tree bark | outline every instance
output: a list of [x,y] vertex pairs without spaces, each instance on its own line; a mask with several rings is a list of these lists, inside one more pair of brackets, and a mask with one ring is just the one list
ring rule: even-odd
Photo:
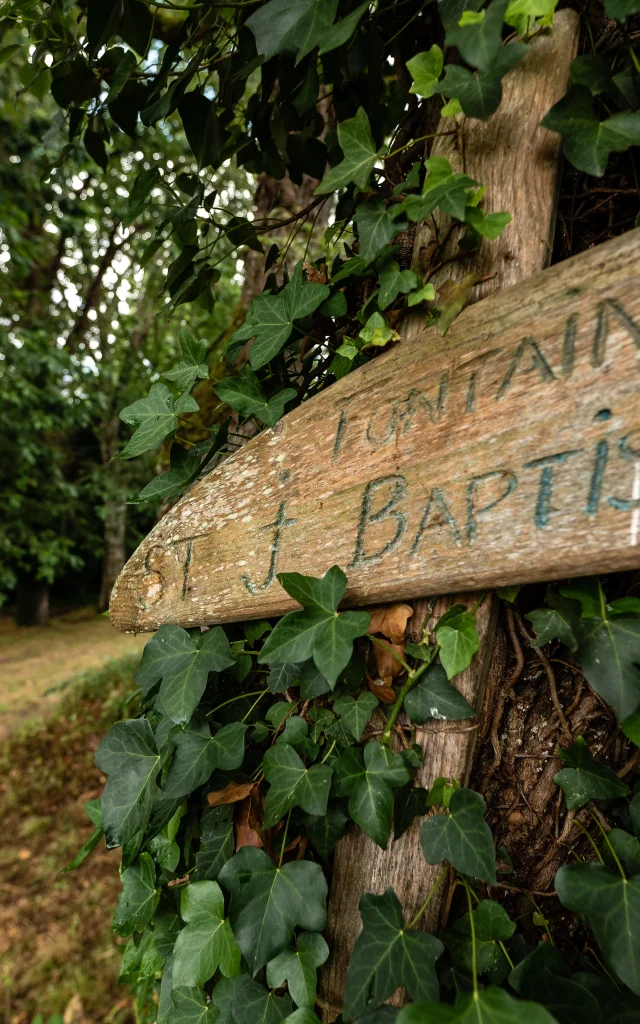
[[108,609],[111,591],[116,580],[126,561],[126,549],[125,545],[126,527],[126,500],[124,495],[106,499],[104,505],[104,548],[99,606],[101,612]]
[[99,600],[99,611],[108,610],[111,591],[116,580],[126,561],[126,494],[121,484],[119,463],[111,461],[118,453],[118,442],[120,425],[119,416],[115,413],[100,424],[99,441],[104,481],[104,547],[101,584]]
[[48,626],[49,622],[49,588],[47,584],[28,574],[19,579],[17,590],[15,617],[16,625],[25,627]]
[[[471,271],[480,272],[486,280],[473,291],[473,301],[506,286],[524,280],[549,264],[558,186],[559,138],[539,127],[539,120],[564,93],[578,38],[578,19],[574,12],[567,10],[558,13],[553,32],[536,40],[529,55],[504,80],[504,98],[498,112],[486,123],[458,117],[456,134],[437,139],[431,153],[447,157],[455,171],[463,171],[487,187],[486,212],[508,210],[514,218],[498,241],[482,244],[479,253],[459,261],[456,241],[444,216],[418,226],[415,240],[414,265],[426,274],[431,267],[442,267],[432,278],[436,287],[448,278],[458,282]],[[332,954],[323,971],[321,993],[325,1024],[335,1020],[342,1002],[348,965],[361,925],[358,908],[360,896],[366,892],[380,893],[392,884],[409,920],[417,913],[439,876],[442,866],[425,864],[419,845],[420,819],[416,819],[410,829],[384,852],[357,828],[340,841],[335,853],[329,903],[327,933]],[[463,785],[468,781],[477,731],[459,723],[429,722],[416,730],[416,740],[426,753],[415,783],[429,787],[438,776],[451,776]],[[456,684],[480,717],[487,675],[497,667],[491,663],[498,600],[491,592],[478,610],[479,650],[468,669],[456,678]],[[447,886],[439,886],[418,926],[437,932]],[[418,600],[410,629],[421,625],[429,606]],[[440,598],[431,615],[441,614],[450,602]],[[451,133],[452,119],[442,119],[438,131]],[[451,600],[470,605],[473,595],[457,595]],[[392,1000],[397,1006],[405,1002],[402,990]]]

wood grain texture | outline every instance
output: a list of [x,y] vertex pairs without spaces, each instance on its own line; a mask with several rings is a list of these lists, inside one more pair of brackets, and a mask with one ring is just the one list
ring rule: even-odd
[[[447,264],[433,279],[437,285],[448,278],[458,281],[472,271],[495,275],[474,290],[474,300],[507,286],[518,283],[542,269],[549,262],[555,217],[559,154],[558,139],[541,129],[536,122],[564,91],[569,66],[576,50],[578,23],[574,12],[564,11],[557,15],[553,36],[541,37],[526,61],[507,78],[501,110],[487,123],[458,119],[458,135],[439,138],[433,152],[447,157],[455,171],[463,171],[487,185],[487,211],[510,210],[515,216],[499,240],[484,244],[479,254]],[[426,865],[420,847],[419,832],[423,819],[416,819],[407,832],[384,852],[356,827],[338,845],[334,858],[329,905],[327,934],[331,955],[321,974],[321,994],[324,1024],[335,1019],[335,1008],[341,1004],[350,956],[361,927],[358,905],[361,894],[393,888],[403,905],[406,921],[414,918],[438,878],[442,867]],[[423,765],[416,774],[415,784],[429,788],[439,775],[467,782],[470,773],[479,722],[429,722],[416,728],[416,740],[425,752]],[[488,672],[502,669],[494,644],[498,599],[489,591],[476,615],[480,646],[468,669],[456,677],[455,684],[480,715]],[[455,254],[456,238],[448,234],[449,223],[442,217],[421,226],[416,237],[414,261],[442,262]],[[406,634],[411,641],[420,639],[424,620],[434,623],[452,602],[473,606],[477,594],[457,594],[450,599],[418,600]],[[435,893],[419,926],[437,933],[447,894],[446,880]],[[391,1002],[402,1006],[405,993],[400,989]],[[439,131],[447,131],[448,122],[443,118]]]
[[463,311],[444,341],[434,329],[425,332],[418,321],[406,326],[403,344],[353,373],[264,432],[197,484],[150,533],[118,578],[111,601],[111,620],[118,629],[147,632],[166,622],[190,626],[283,614],[294,605],[273,576],[276,569],[320,575],[335,563],[347,568],[349,605],[361,605],[427,594],[634,568],[638,563],[638,519],[634,506],[640,450],[640,403],[637,399],[640,328],[640,231],[633,231]]
[[336,562],[349,572],[348,601],[352,605],[637,566],[638,526],[633,500],[639,450],[640,404],[636,401],[640,328],[640,232],[632,232],[464,310],[443,341],[436,329],[423,330],[420,316],[407,323],[402,344],[347,377],[264,432],[207,476],[158,524],[131,559],[115,586],[110,609],[116,628],[147,632],[168,621],[188,626],[282,614],[293,604],[273,577],[273,569],[320,574]]

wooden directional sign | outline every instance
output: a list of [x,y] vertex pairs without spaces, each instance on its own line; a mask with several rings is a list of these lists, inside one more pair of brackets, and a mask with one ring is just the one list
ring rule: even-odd
[[284,569],[319,576],[335,563],[347,571],[349,605],[640,567],[640,229],[591,250],[482,301],[463,312],[443,339],[417,317],[405,323],[402,342],[289,414],[207,475],[159,522],[128,562],[113,591],[110,619],[119,630],[150,631],[167,622],[186,627],[282,614],[295,606],[275,578]]

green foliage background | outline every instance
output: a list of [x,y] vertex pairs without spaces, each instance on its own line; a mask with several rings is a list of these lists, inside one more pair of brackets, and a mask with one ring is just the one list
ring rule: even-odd
[[[399,338],[396,328],[408,308],[416,307],[445,334],[466,296],[435,300],[430,267],[412,265],[404,253],[415,225],[438,211],[451,217],[462,253],[501,234],[510,212],[485,214],[483,186],[428,153],[439,115],[489,118],[500,104],[502,79],[553,21],[553,0],[443,0],[439,3],[333,0],[194,2],[16,0],[3,9],[1,59],[19,80],[38,120],[30,145],[49,160],[44,174],[57,242],[82,234],[97,180],[102,204],[91,215],[99,231],[115,227],[139,273],[136,295],[162,294],[163,332],[149,349],[130,344],[142,306],[120,339],[93,340],[89,325],[57,324],[58,311],[32,299],[42,289],[29,278],[48,239],[34,228],[41,208],[4,209],[2,224],[10,287],[5,319],[11,424],[35,379],[44,392],[50,433],[104,423],[93,409],[117,408],[133,432],[115,431],[116,467],[171,444],[169,468],[134,495],[141,506],[173,499],[214,461]],[[419,832],[426,863],[447,863],[465,905],[439,937],[419,930],[424,907],[409,924],[393,891],[361,899],[363,929],[351,958],[341,1015],[367,1023],[633,1021],[640,1015],[639,795],[577,735],[560,748],[558,816],[587,807],[588,844],[556,873],[554,900],[593,934],[579,946],[536,907],[536,923],[548,940],[533,945],[503,903],[504,850],[497,856],[482,796],[443,778],[428,793],[411,785],[423,754],[413,728],[430,718],[464,720],[474,714],[454,684],[477,648],[474,613],[457,607],[404,652],[392,705],[381,706],[365,678],[373,644],[368,613],[339,611],[347,579],[335,566],[321,580],[284,573],[278,582],[302,607],[279,621],[194,631],[164,625],[149,642],[136,677],[141,699],[139,716],[116,723],[97,749],[97,764],[109,778],[102,799],[87,808],[96,831],[70,867],[77,868],[105,834],[108,847],[122,847],[122,892],[112,927],[128,937],[121,977],[135,987],[138,1019],[163,1024],[317,1022],[316,971],[326,960],[326,864],[350,821],[383,848],[432,807]],[[640,740],[640,601],[630,593],[608,598],[609,582],[588,579],[551,589],[528,614],[540,644],[560,643],[597,695],[616,710],[625,751]],[[635,176],[633,147],[640,143],[640,66],[634,50],[636,0],[608,0],[600,15],[620,44],[577,57],[569,90],[542,123],[563,135],[566,159],[583,174],[603,176],[612,153],[626,153]],[[7,562],[46,576],[77,554],[56,537],[34,552],[25,510],[43,469],[42,430],[31,424],[19,441],[35,469],[17,494]],[[231,182],[285,178],[317,181],[311,202],[289,217],[255,216],[238,202]],[[265,255],[266,280],[230,333],[222,327],[210,342],[211,317],[232,321],[236,259],[247,250]],[[40,485],[54,487],[56,503],[75,498],[60,467]],[[328,203],[332,212],[320,252],[311,227]],[[224,408],[200,418],[208,379]],[[401,1011],[383,1004],[398,986],[413,1000]],[[32,173],[14,141],[10,176]],[[604,828],[596,801],[611,801],[617,827]],[[229,793],[258,801],[246,821]],[[391,743],[398,727],[406,741],[399,752]],[[84,252],[79,274],[101,250]],[[28,177],[10,183],[28,196]]]

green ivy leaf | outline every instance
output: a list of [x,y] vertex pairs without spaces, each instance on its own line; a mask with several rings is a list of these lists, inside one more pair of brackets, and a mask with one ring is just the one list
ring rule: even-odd
[[214,389],[219,398],[243,416],[254,416],[261,422],[271,427],[275,426],[284,414],[284,405],[296,397],[297,393],[293,388],[287,388],[268,399],[257,378],[254,374],[245,370],[242,376],[225,378],[217,383]]
[[187,886],[181,893],[180,914],[185,923],[177,938],[173,953],[173,977],[180,980],[182,986],[202,986],[218,969],[227,977],[240,975],[240,951],[225,915],[223,893],[215,881],[198,881]]
[[275,989],[282,987],[286,981],[293,1001],[299,1007],[311,1007],[315,1005],[317,970],[328,959],[329,949],[323,937],[317,933],[302,932],[297,938],[295,950],[286,949],[266,965],[266,980],[270,988]]
[[360,190],[366,190],[370,175],[376,162],[378,155],[372,135],[368,117],[365,109],[360,106],[355,116],[338,124],[337,133],[340,146],[345,158],[331,169],[315,190],[316,195],[328,194],[344,187],[351,182],[355,183]]
[[93,833],[66,867],[62,869],[61,873],[66,873],[70,871],[75,870],[83,863],[90,854],[104,834],[102,823],[101,801],[100,798],[88,801],[85,805],[85,811],[95,827]]
[[484,17],[469,19],[464,19],[465,23],[449,28],[446,35],[446,46],[456,46],[466,62],[481,71],[490,71],[503,47],[502,38],[502,28],[504,16],[510,0],[493,0],[482,13]]
[[339,613],[337,609],[346,589],[346,575],[335,565],[321,579],[303,576],[297,573],[278,573],[279,581],[288,594],[303,605],[304,610],[290,612],[278,622],[264,644],[258,660],[269,665],[281,663],[301,663],[312,657],[318,669],[330,684],[334,683],[351,658],[354,639],[366,633],[371,617],[365,612],[349,612]]
[[197,163],[198,170],[208,167],[218,168],[223,158],[223,134],[214,101],[204,95],[198,88],[185,94],[178,104],[178,111],[183,124],[186,137]]
[[267,61],[277,53],[288,52],[296,53],[296,64],[318,45],[332,25],[338,5],[338,0],[271,0],[246,19],[246,23],[255,36],[257,50]]
[[[516,966],[509,975],[509,983],[521,997],[541,1003],[562,1022],[566,1020],[568,1024],[578,1024],[582,1021],[601,1020],[600,1005],[595,993],[581,983],[580,971],[570,978],[562,955],[557,948],[541,942],[538,947]],[[593,978],[600,981],[599,975],[582,975],[582,978]],[[614,1011],[611,1019],[616,1020],[617,1016]]]
[[534,25],[540,27],[553,27],[554,13],[558,0],[510,0],[503,21],[515,28],[517,35],[526,35],[533,29]]
[[389,887],[383,895],[365,894],[361,896],[359,906],[363,927],[354,947],[347,972],[344,1005],[344,1018],[353,1019],[380,1005],[400,987],[406,988],[412,999],[428,1001],[438,998],[439,987],[435,969],[435,962],[443,950],[442,942],[429,933],[405,927],[401,905],[393,890]]
[[216,1024],[235,1024],[233,1012],[234,1007],[238,1005],[238,996],[250,977],[246,972],[235,978],[223,978],[218,981],[213,988],[211,995],[212,1004],[218,1012],[216,1019]]
[[538,633],[537,643],[548,642],[554,635],[565,642],[572,641],[570,647],[574,652],[574,658],[594,690],[616,709],[616,714],[623,727],[640,706],[640,670],[637,665],[640,640],[640,616],[633,614],[611,615],[602,596],[599,614],[595,614],[592,603],[588,604],[590,616],[581,619],[575,612],[576,604],[550,593],[548,600],[555,614],[544,616],[540,610],[527,615]]
[[297,806],[314,815],[323,815],[326,811],[331,782],[332,770],[329,766],[320,764],[305,768],[304,764],[291,745],[284,743],[277,743],[266,752],[263,761],[263,768],[266,779],[271,783],[265,800],[264,815],[264,827],[268,828],[277,823],[288,811]]
[[319,817],[305,816],[304,820],[307,834],[311,843],[322,859],[328,859],[345,832],[348,818],[341,805],[330,800],[325,814]]
[[437,642],[440,646],[440,659],[444,667],[449,680],[454,676],[468,667],[474,654],[479,650],[479,640],[477,632],[475,616],[467,612],[462,612],[452,618],[447,619],[446,623],[437,623],[435,629]]
[[226,445],[228,432],[228,422],[217,431],[215,437],[201,442],[187,450],[175,441],[172,445],[170,456],[171,469],[153,478],[139,493],[135,498],[129,500],[129,504],[147,503],[156,501],[165,502],[180,494],[220,449]]
[[427,809],[426,802],[427,790],[422,787],[415,787],[411,781],[407,784],[396,790],[394,809],[394,839],[398,839],[410,826],[416,817],[425,816]]
[[156,888],[155,877],[155,865],[149,853],[141,853],[133,865],[125,870],[122,875],[123,890],[119,898],[112,925],[112,931],[121,936],[131,935],[134,931],[141,932],[150,921],[158,905],[161,890]]
[[137,60],[135,54],[130,50],[124,52],[118,64],[111,80],[109,91],[106,102],[110,103],[118,96],[133,73],[137,68]]
[[268,991],[260,983],[248,978],[238,990],[232,1008],[234,1024],[275,1024],[286,1019],[294,1008],[289,995],[278,996],[273,992]]
[[514,586],[500,587],[496,588],[496,595],[502,600],[508,603],[513,604],[521,589],[521,585],[512,585]]
[[437,208],[448,215],[462,221],[464,221],[472,189],[478,186],[477,181],[462,173],[454,173],[448,160],[444,157],[434,156],[424,162],[428,172],[423,185],[422,195],[409,195],[404,198],[401,208],[411,221],[420,221],[431,215]]
[[348,796],[350,814],[355,822],[380,846],[385,849],[391,832],[393,804],[392,787],[402,786],[409,781],[410,773],[402,757],[375,741],[371,741],[364,747],[364,764],[360,751],[350,747],[335,761],[334,766],[338,779],[336,787],[337,796]]
[[403,1009],[396,1019],[396,1024],[558,1024],[546,1009],[537,1003],[517,1000],[502,989],[490,987],[475,993],[468,993],[459,997],[454,1007],[443,1004],[414,1004]]
[[328,286],[308,281],[303,275],[303,265],[301,260],[296,266],[291,279],[282,291],[277,295],[259,294],[252,302],[247,315],[246,323],[232,337],[239,340],[247,340],[255,335],[255,340],[250,350],[250,365],[255,370],[261,368],[277,354],[288,340],[293,330],[293,321],[308,316],[328,297],[330,290]]
[[640,0],[604,0],[604,5],[606,16],[624,24],[628,18],[640,11]]
[[629,789],[610,768],[593,757],[583,737],[579,736],[570,748],[558,750],[560,757],[569,766],[556,774],[553,780],[564,792],[567,807],[570,811],[581,807],[593,799],[612,799],[630,794]]
[[640,840],[637,836],[633,836],[623,830],[614,828],[609,831],[601,849],[603,859],[610,867],[617,867],[612,852],[611,847],[629,875],[640,875]]
[[563,905],[585,916],[607,961],[619,977],[636,995],[640,995],[640,876],[624,879],[619,874],[600,864],[587,863],[565,865],[556,873],[554,885]]
[[369,2],[364,2],[357,7],[346,16],[329,28],[324,30],[320,41],[319,56],[345,45],[355,30],[363,14],[368,10]]
[[220,873],[220,879],[231,894],[230,922],[238,944],[253,973],[257,971],[289,944],[295,927],[311,931],[322,931],[326,923],[327,884],[319,864],[308,861],[292,861],[277,867],[263,851],[255,848],[244,847],[229,860]]
[[[512,937],[515,931],[515,925],[501,905],[492,900],[482,900],[473,912],[476,943],[476,962],[478,975],[493,971],[505,958],[499,943]],[[473,968],[473,948],[470,913],[467,913],[456,920],[453,926],[443,933],[442,938],[450,953],[457,967],[465,969],[471,973]]]
[[179,414],[198,411],[199,407],[196,401],[188,394],[184,394],[175,400],[171,391],[164,384],[157,382],[152,385],[146,398],[138,400],[121,411],[119,419],[128,424],[137,425],[137,428],[118,458],[132,458],[156,447],[177,428]]
[[205,811],[201,819],[202,843],[202,848],[196,855],[196,868],[198,880],[216,880],[224,864],[234,854],[235,840],[231,806],[226,805],[210,808]]
[[537,637],[532,643],[532,647],[540,647],[555,639],[559,639],[570,651],[575,652],[577,645],[571,626],[567,620],[558,610],[546,608],[533,611],[525,615],[532,625]]
[[188,987],[182,985],[171,990],[171,998],[173,1006],[170,1017],[171,1024],[214,1024],[217,1018],[217,1014],[213,1003],[208,1004],[206,996],[202,989],[195,987]]
[[438,79],[442,73],[444,60],[442,50],[437,44],[433,44],[429,50],[417,54],[405,63],[412,78],[412,85],[409,91],[424,98],[428,98],[434,95],[438,90]]
[[459,691],[448,682],[445,670],[439,665],[431,665],[426,671],[417,687],[411,690],[405,699],[404,708],[413,722],[420,724],[431,718],[443,720],[454,719],[462,719],[474,717],[475,711]]
[[640,143],[640,113],[623,112],[615,114],[603,121],[599,120],[594,108],[593,98],[589,89],[581,85],[572,85],[563,98],[550,109],[541,122],[547,129],[565,135],[564,152],[569,161],[578,169],[595,176],[603,176],[611,152],[620,152]]
[[153,732],[148,721],[139,719],[116,723],[99,744],[95,758],[97,767],[109,776],[101,801],[103,824],[108,848],[123,846],[146,827],[154,801],[160,794],[155,781],[160,768],[160,759],[155,747]]
[[358,229],[359,245],[359,254],[362,260],[367,264],[371,263],[386,247],[396,233],[400,230],[402,225],[395,223],[393,208],[387,207],[381,198],[374,197],[357,206],[354,218]]
[[412,292],[408,295],[408,306],[412,307],[421,303],[424,301],[433,301],[435,298],[435,292],[433,284],[429,282],[422,287]]
[[209,374],[209,368],[204,360],[207,349],[207,343],[197,341],[184,327],[180,333],[181,360],[176,367],[162,374],[164,378],[171,381],[180,392],[190,391],[197,379],[206,379]]
[[502,97],[502,77],[522,59],[530,48],[527,44],[516,42],[501,47],[491,67],[473,74],[469,69],[455,65],[447,65],[445,69],[445,78],[440,84],[440,90],[444,95],[458,100],[465,114],[487,121],[499,107]]
[[177,724],[188,723],[204,692],[209,672],[221,672],[235,663],[226,636],[220,626],[215,626],[194,641],[187,631],[175,625],[162,625],[145,646],[140,666],[133,679],[146,695],[162,678],[158,697],[160,708]]
[[400,335],[390,327],[386,319],[376,310],[368,319],[366,324],[359,333],[358,338],[368,346],[384,347],[389,341],[396,340],[400,340]]
[[313,1011],[306,1007],[300,1007],[289,1016],[285,1020],[284,1024],[320,1024],[320,1020]]
[[468,224],[480,235],[490,240],[495,240],[500,236],[507,225],[511,222],[512,218],[511,214],[506,212],[498,212],[487,214],[481,209],[474,207],[467,207],[465,211],[464,220]]
[[240,722],[233,722],[221,728],[212,736],[208,725],[204,720],[202,724],[192,725],[184,731],[175,728],[170,737],[177,747],[163,787],[165,797],[173,799],[187,795],[208,780],[214,769],[231,770],[240,767],[244,758],[244,736],[248,726]]
[[437,864],[446,859],[461,873],[482,879],[496,885],[495,854],[492,834],[484,819],[485,803],[480,795],[466,789],[459,789],[451,795],[448,815],[438,815],[429,819],[421,826],[420,837],[423,854],[428,864]]
[[369,722],[374,711],[378,705],[378,700],[372,692],[363,692],[356,701],[353,697],[347,696],[338,698],[332,708],[358,743],[366,726]]
[[381,309],[385,309],[401,294],[405,294],[418,287],[419,282],[416,273],[410,270],[401,270],[396,260],[389,260],[382,268],[380,272],[380,289],[378,297],[378,303]]

